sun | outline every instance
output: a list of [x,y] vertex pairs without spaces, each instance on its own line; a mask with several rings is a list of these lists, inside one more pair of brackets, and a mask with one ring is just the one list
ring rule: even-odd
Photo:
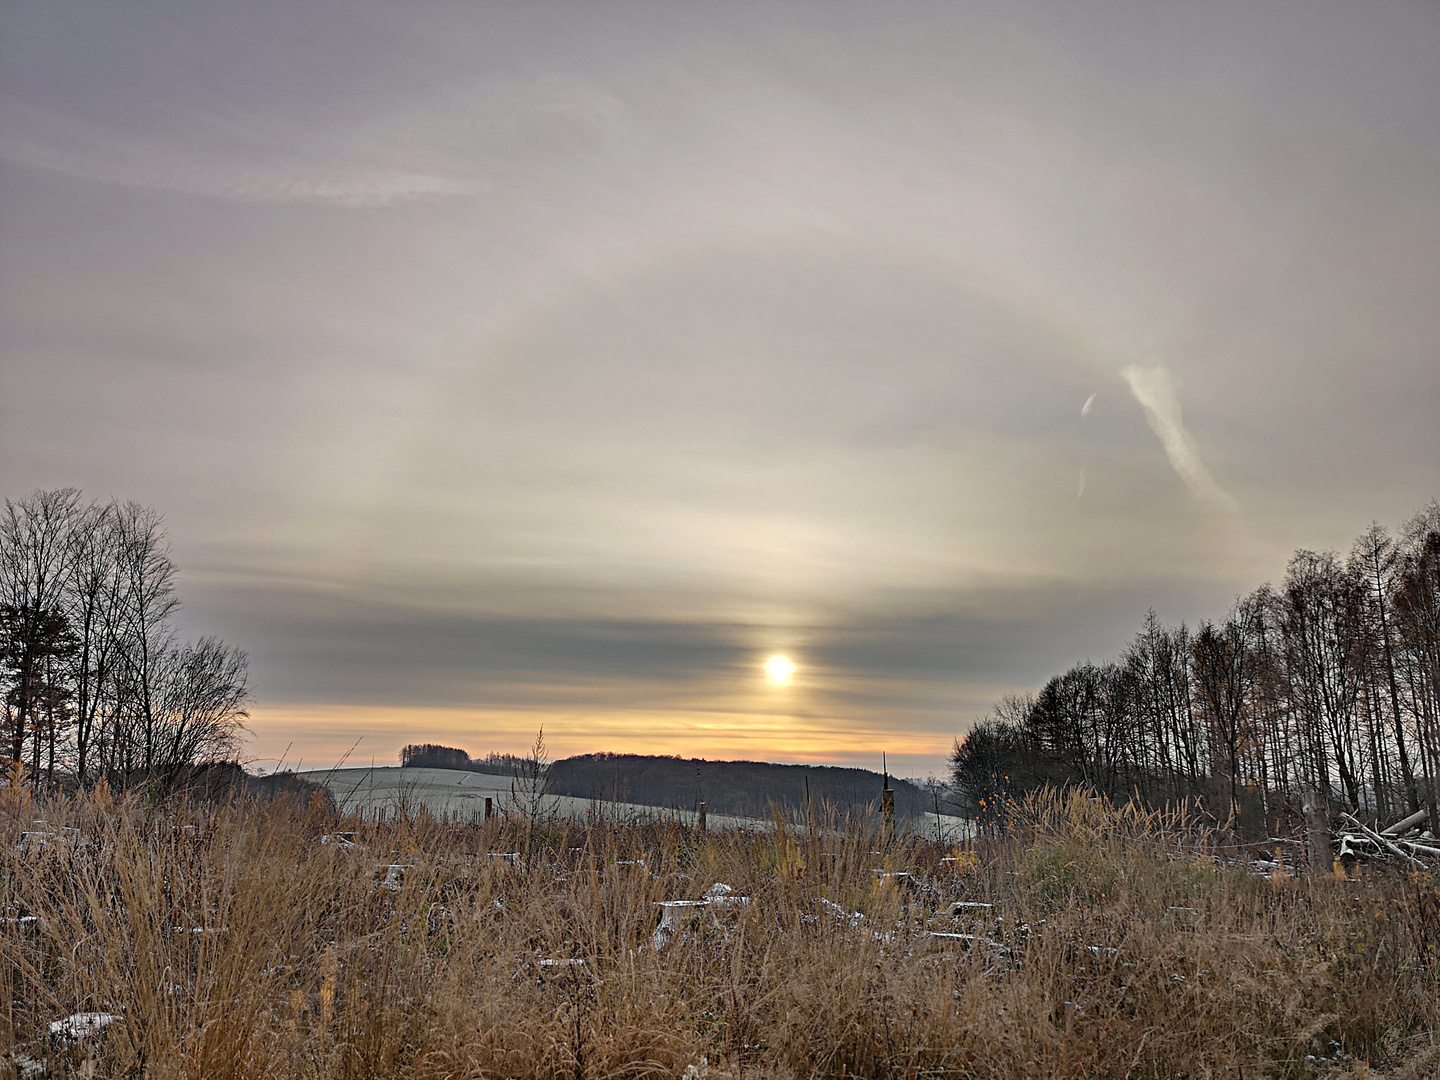
[[796,665],[787,657],[783,655],[773,655],[766,660],[764,666],[767,677],[772,684],[782,686],[789,684],[796,670]]

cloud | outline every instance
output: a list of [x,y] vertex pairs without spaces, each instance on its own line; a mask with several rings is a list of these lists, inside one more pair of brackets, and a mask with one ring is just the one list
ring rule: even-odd
[[1081,412],[1082,419],[1088,417],[1091,411],[1097,396],[1097,393],[1091,393],[1087,398],[1082,407]]
[[1194,438],[1184,426],[1181,407],[1173,381],[1168,371],[1162,366],[1146,367],[1131,365],[1120,373],[1127,382],[1151,429],[1159,440],[1173,469],[1195,497],[1218,508],[1233,511],[1239,510],[1235,500],[1220,487],[1201,460]]
[[307,162],[271,153],[249,160],[223,153],[199,152],[112,133],[96,125],[0,102],[0,159],[29,168],[43,169],[94,182],[199,195],[249,203],[296,202],[356,208],[376,207],[419,199],[475,193],[477,186],[455,177],[405,169],[368,166],[342,162]]

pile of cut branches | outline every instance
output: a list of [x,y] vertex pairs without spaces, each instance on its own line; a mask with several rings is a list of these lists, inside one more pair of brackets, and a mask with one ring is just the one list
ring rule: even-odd
[[1347,827],[1337,832],[1335,842],[1338,858],[1342,861],[1361,859],[1389,861],[1393,858],[1414,869],[1425,870],[1440,863],[1440,843],[1430,831],[1422,831],[1422,825],[1429,816],[1429,809],[1422,809],[1379,831],[1368,826],[1351,813],[1342,813],[1341,818]]

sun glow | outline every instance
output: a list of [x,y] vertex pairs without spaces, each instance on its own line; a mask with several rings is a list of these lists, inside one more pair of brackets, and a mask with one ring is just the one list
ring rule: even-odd
[[767,677],[772,684],[782,686],[789,684],[796,670],[796,666],[788,657],[781,655],[774,655],[767,659],[764,666]]

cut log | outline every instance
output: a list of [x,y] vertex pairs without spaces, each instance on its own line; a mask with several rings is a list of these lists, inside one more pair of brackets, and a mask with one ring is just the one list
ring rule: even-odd
[[1429,816],[1429,809],[1423,809],[1410,815],[1382,830],[1382,835],[1389,836],[1400,836],[1417,826]]
[[1357,832],[1414,865],[1419,869],[1427,869],[1426,864],[1413,854],[1404,850],[1392,839],[1382,835],[1367,827],[1355,817],[1347,812],[1340,815],[1351,823]]
[[1409,841],[1397,841],[1402,846],[1409,849],[1410,851],[1426,855],[1435,858],[1440,858],[1440,848],[1433,847]]

